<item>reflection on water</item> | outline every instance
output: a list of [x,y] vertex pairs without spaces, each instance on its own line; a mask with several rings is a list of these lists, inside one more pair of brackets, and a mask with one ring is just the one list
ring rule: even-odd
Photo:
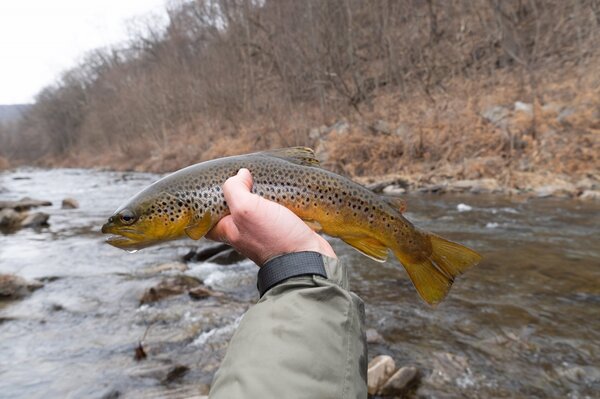
[[[26,196],[50,200],[55,205],[42,211],[50,213],[50,227],[41,231],[25,230],[0,237],[0,272],[45,280],[45,286],[23,300],[0,304],[0,397],[21,398],[109,397],[118,393],[123,397],[187,397],[205,392],[240,316],[255,299],[255,266],[247,261],[231,266],[192,263],[186,274],[199,278],[226,295],[193,302],[186,294],[141,307],[138,301],[145,289],[158,283],[165,276],[140,272],[146,268],[181,258],[195,243],[184,240],[130,254],[104,244],[98,226],[129,196],[155,179],[156,175],[77,170],[22,170],[0,175],[0,199],[16,199]],[[369,346],[370,355],[391,354],[399,365],[415,364],[424,377],[418,393],[426,397],[464,396],[469,397],[593,397],[600,389],[600,205],[555,199],[523,200],[478,196],[410,196],[408,217],[422,227],[471,246],[485,255],[482,264],[458,279],[448,299],[436,308],[424,306],[396,261],[382,265],[365,258],[338,240],[332,240],[336,251],[351,267],[351,286],[366,302],[368,327],[377,329],[386,342]],[[139,363],[133,359],[134,349],[143,336],[148,359]],[[59,206],[64,197],[76,197],[81,208],[63,211]],[[165,376],[179,364],[190,370],[172,383]]]

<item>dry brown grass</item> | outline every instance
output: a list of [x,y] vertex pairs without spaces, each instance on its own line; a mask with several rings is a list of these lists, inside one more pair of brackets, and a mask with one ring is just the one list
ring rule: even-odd
[[[186,125],[167,135],[161,143],[136,141],[123,148],[106,148],[92,153],[83,149],[60,158],[47,160],[49,165],[97,167],[160,172],[172,171],[208,159],[291,145],[304,145],[316,148],[326,168],[354,177],[367,177],[373,181],[391,175],[409,175],[418,181],[428,183],[449,179],[470,179],[494,177],[507,186],[523,186],[536,179],[539,184],[550,184],[557,179],[575,180],[588,176],[600,180],[600,115],[599,78],[592,73],[583,76],[564,72],[559,75],[548,76],[541,81],[543,104],[508,74],[498,83],[454,79],[442,90],[428,94],[416,92],[410,99],[393,92],[385,93],[373,99],[372,108],[366,112],[347,115],[349,132],[333,132],[316,140],[308,138],[309,129],[320,126],[318,109],[305,108],[284,118],[271,115],[260,115],[236,125],[205,119],[193,125]],[[493,106],[513,107],[516,101],[534,103],[534,113],[511,111],[504,127],[496,126],[483,118],[481,113]],[[386,121],[390,131],[385,133],[373,131],[372,127],[379,120]],[[332,126],[336,119],[331,119],[326,122]]]

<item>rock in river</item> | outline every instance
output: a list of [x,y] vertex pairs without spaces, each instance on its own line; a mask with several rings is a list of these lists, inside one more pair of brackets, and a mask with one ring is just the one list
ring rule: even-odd
[[192,250],[183,257],[184,261],[191,261],[200,262],[205,261],[210,258],[214,256],[231,248],[228,244],[218,244],[199,250]]
[[35,207],[46,206],[50,206],[53,204],[49,201],[37,200],[25,197],[17,201],[0,201],[0,209],[10,208],[18,212],[25,211]]
[[37,289],[43,287],[43,283],[36,280],[26,280],[23,278],[18,276],[7,274],[0,274],[0,299],[17,299],[25,296]]
[[411,389],[417,386],[419,374],[417,368],[411,366],[407,366],[401,368],[392,375],[379,391],[379,394],[385,397],[404,397]]
[[228,265],[240,262],[247,258],[227,244],[218,244],[196,251],[197,250],[192,250],[183,257],[184,261],[203,262],[209,262],[224,265]]
[[154,287],[148,288],[140,300],[140,304],[145,304],[155,302],[171,296],[179,295],[189,291],[190,289],[201,285],[201,282],[195,278],[188,276],[177,276],[162,280],[161,282]]
[[21,227],[34,227],[32,228],[40,227],[44,227],[48,226],[49,215],[45,213],[41,212],[34,212],[36,213],[27,214],[21,223]]
[[188,291],[188,295],[193,299],[198,300],[207,298],[213,296],[219,297],[224,295],[222,293],[214,291],[202,285],[199,285],[199,286],[192,288]]
[[79,203],[76,199],[72,198],[66,198],[62,200],[62,209],[74,209],[79,208]]
[[141,271],[141,274],[146,275],[153,275],[163,273],[174,273],[183,272],[188,270],[188,266],[182,262],[174,261],[176,262],[170,262],[164,263],[146,268]]
[[0,209],[0,228],[7,229],[18,229],[20,226],[23,219],[25,215],[14,210],[10,208],[6,208],[4,209]]
[[377,343],[380,344],[385,343],[385,340],[378,331],[372,328],[370,328],[366,330],[366,340],[368,344],[373,344]]
[[368,393],[371,395],[375,395],[393,374],[396,368],[394,360],[389,356],[385,355],[381,355],[374,358],[368,365],[367,378]]

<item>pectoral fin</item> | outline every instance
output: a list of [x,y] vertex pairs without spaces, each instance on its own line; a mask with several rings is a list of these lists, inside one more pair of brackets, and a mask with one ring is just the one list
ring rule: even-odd
[[303,218],[303,220],[312,230],[316,232],[320,232],[323,230],[322,226],[318,221],[312,220],[304,220]]
[[388,248],[379,241],[373,238],[365,236],[346,236],[340,238],[360,252],[369,257],[379,262],[383,262],[387,260],[388,256]]
[[200,220],[189,226],[185,229],[185,234],[190,238],[194,240],[198,240],[201,238],[213,227],[211,218],[209,213],[207,211]]

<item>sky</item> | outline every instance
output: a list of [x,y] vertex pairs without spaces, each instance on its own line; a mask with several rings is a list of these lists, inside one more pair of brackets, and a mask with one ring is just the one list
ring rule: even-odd
[[30,103],[42,88],[54,82],[62,71],[74,66],[90,50],[123,42],[134,19],[139,17],[146,18],[153,15],[164,23],[166,21],[165,0],[0,0],[0,104]]

